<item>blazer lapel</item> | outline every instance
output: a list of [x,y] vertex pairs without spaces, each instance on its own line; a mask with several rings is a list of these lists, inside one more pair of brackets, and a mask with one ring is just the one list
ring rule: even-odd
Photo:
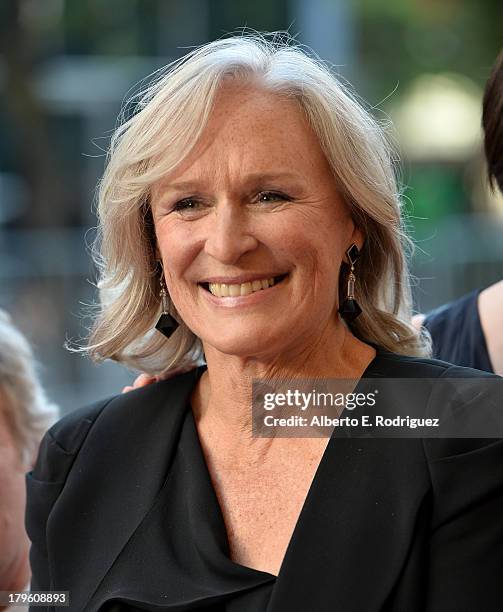
[[337,610],[380,610],[391,591],[406,563],[423,503],[428,501],[429,480],[420,439],[397,439],[341,438],[333,437],[326,449],[290,542],[268,609],[272,612],[288,609]]
[[153,504],[167,476],[191,392],[204,367],[200,367],[180,376],[115,398],[98,417],[77,457],[61,494],[50,515],[47,527],[49,548],[48,552],[54,590],[67,590],[71,584],[70,609],[83,610],[114,561]]

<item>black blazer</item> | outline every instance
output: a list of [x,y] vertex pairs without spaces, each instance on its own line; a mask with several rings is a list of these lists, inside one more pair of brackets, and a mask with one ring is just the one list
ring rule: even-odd
[[[502,612],[503,600],[503,439],[335,439],[322,482],[310,500],[312,508],[306,514],[284,572],[277,580],[269,612],[333,611],[350,612]],[[170,468],[187,403],[202,368],[182,375],[75,411],[61,419],[44,435],[35,469],[27,475],[27,501],[26,528],[31,540],[32,590],[70,590],[72,611],[97,610],[89,602],[123,549],[150,510]],[[401,357],[386,353],[373,375],[398,377],[485,376],[479,372],[431,360]],[[151,543],[152,566],[162,553],[156,541]]]

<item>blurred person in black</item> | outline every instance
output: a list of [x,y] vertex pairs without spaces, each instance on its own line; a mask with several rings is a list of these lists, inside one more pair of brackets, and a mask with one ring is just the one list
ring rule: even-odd
[[[503,280],[483,290],[478,289],[425,315],[416,315],[413,320],[418,329],[423,325],[431,335],[433,343],[433,356],[440,359],[463,366],[484,370],[503,376]],[[503,49],[495,63],[484,92],[482,121],[484,132],[484,146],[489,180],[491,189],[499,189],[503,194]]]
[[[204,357],[204,366],[70,412],[45,434],[34,469],[27,476],[27,530],[31,540],[32,590],[70,591],[70,611],[131,612],[146,610],[226,612],[368,610],[392,612],[500,612],[503,590],[498,577],[503,566],[503,440],[490,438],[450,439],[353,439],[349,437],[258,437],[252,434],[251,380],[348,379],[371,386],[384,378],[420,378],[416,396],[398,394],[399,403],[414,400],[436,414],[452,405],[433,396],[428,380],[469,378],[476,386],[477,413],[486,417],[496,401],[493,391],[497,376],[429,359],[428,344],[412,325],[410,290],[400,197],[393,166],[394,155],[379,125],[323,62],[281,38],[267,39],[258,34],[218,40],[196,49],[164,70],[136,104],[136,112],[117,128],[98,196],[101,308],[86,350],[97,360],[110,358],[153,375],[163,375]],[[471,414],[472,401],[455,404]]]
[[48,402],[35,371],[33,355],[26,338],[12,325],[7,314],[0,310],[0,591],[20,591],[29,589],[30,572],[28,555],[29,541],[24,527],[25,505],[25,473],[33,467],[42,435],[58,416],[56,407]]

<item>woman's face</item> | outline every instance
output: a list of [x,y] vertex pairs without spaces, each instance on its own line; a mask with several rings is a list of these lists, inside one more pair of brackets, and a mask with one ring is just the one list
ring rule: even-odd
[[337,190],[331,171],[316,137],[296,102],[259,89],[228,87],[219,94],[214,111],[202,137],[189,157],[171,173],[163,178],[152,190],[152,208],[158,247],[162,259],[168,290],[178,312],[188,326],[204,343],[224,353],[249,357],[263,357],[303,348],[341,324],[337,314],[339,269],[346,250],[354,241],[361,248],[362,241]]

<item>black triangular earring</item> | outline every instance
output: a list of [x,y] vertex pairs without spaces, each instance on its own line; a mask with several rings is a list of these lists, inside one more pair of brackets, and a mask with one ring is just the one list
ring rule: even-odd
[[162,313],[155,327],[159,331],[169,339],[180,324],[169,313],[169,307],[167,301],[167,292],[162,272],[161,270],[160,285],[161,285],[160,294],[162,306]]
[[354,291],[356,278],[354,274],[354,265],[360,254],[358,247],[354,243],[348,249],[346,253],[350,266],[350,271],[347,282],[347,286],[346,297],[339,308],[338,312],[347,323],[351,323],[360,315],[362,311],[356,300],[354,298]]

